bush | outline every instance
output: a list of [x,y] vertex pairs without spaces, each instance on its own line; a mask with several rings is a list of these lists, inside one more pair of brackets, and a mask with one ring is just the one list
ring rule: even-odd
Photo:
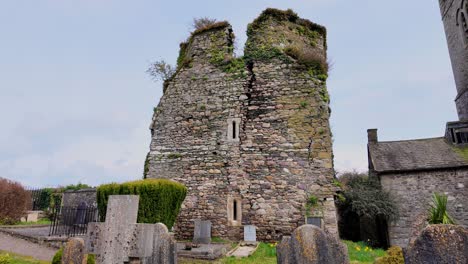
[[[51,264],[61,264],[62,254],[63,256],[63,247],[61,247],[56,253],[53,258]],[[87,254],[87,264],[95,264],[95,255],[93,254]],[[0,264],[2,264],[1,261]]]
[[284,52],[291,57],[297,60],[297,62],[305,66],[315,75],[328,74],[329,66],[328,62],[326,60],[325,54],[320,52],[320,51],[315,49],[311,50],[292,45],[285,48]]
[[377,264],[403,264],[405,263],[404,260],[403,252],[401,248],[397,246],[391,246],[387,251],[387,255],[383,257],[377,259],[374,263]]
[[51,264],[61,264],[61,260],[63,253],[63,247],[59,249],[54,256],[52,260]]
[[24,189],[22,185],[16,182],[1,178],[0,179],[0,224],[13,224],[18,221],[31,206],[31,194]]
[[455,222],[449,214],[448,215],[447,208],[447,203],[448,199],[447,195],[443,194],[434,193],[432,199],[432,204],[429,210],[429,218],[428,220],[429,224],[455,224]]
[[346,211],[349,210],[357,214],[358,216],[370,218],[383,217],[387,220],[395,220],[398,216],[398,208],[396,203],[391,196],[389,192],[382,190],[380,183],[376,180],[369,178],[369,176],[365,174],[353,173],[345,173],[340,178],[343,185],[343,193],[344,199],[337,202],[339,206]]
[[120,184],[115,183],[102,185],[97,188],[97,197],[99,213],[101,217],[101,221],[105,221],[108,200],[110,195],[139,195],[138,223],[164,223],[170,229],[174,224],[181,207],[181,205],[185,198],[188,189],[182,184],[172,181],[164,179],[146,179]]
[[9,254],[0,254],[0,264],[10,264],[12,263],[12,259]]

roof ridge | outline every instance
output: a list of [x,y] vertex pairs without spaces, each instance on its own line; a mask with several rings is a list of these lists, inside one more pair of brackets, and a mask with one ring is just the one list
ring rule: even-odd
[[443,139],[446,137],[433,137],[431,138],[415,139],[400,140],[388,141],[379,141],[376,143],[391,143],[402,142],[419,141],[425,141],[439,139]]

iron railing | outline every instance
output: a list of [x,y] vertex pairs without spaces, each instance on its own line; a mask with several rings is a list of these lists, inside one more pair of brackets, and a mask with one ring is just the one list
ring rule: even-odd
[[99,216],[97,207],[93,206],[80,206],[78,207],[56,207],[53,213],[52,220],[49,230],[49,236],[61,236],[72,237],[76,236],[85,235],[87,231],[88,223],[91,222],[99,222]]

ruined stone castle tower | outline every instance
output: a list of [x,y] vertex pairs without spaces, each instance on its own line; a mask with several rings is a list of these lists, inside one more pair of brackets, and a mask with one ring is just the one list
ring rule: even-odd
[[453,70],[458,94],[455,100],[460,121],[468,121],[468,0],[439,0],[442,18],[446,35]]
[[213,225],[213,236],[240,239],[243,235],[242,225],[256,225],[258,238],[262,240],[278,239],[284,234],[289,234],[297,227],[305,223],[307,216],[323,217],[323,227],[332,232],[336,232],[334,197],[335,192],[331,133],[329,124],[330,110],[326,81],[327,75],[326,52],[326,28],[300,18],[293,12],[267,9],[247,27],[248,38],[242,58],[235,58],[233,54],[234,35],[228,22],[222,22],[194,31],[186,42],[181,44],[177,73],[165,83],[164,94],[155,110],[151,126],[152,140],[148,157],[147,177],[169,178],[184,184],[190,189],[176,224],[176,234],[181,238],[190,238],[193,234],[193,223],[195,219],[210,220]]

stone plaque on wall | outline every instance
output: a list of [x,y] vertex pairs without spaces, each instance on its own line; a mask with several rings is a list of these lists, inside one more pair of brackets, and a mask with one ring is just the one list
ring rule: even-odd
[[306,224],[308,224],[316,226],[320,228],[322,228],[322,218],[320,217],[307,217],[306,222]]
[[194,221],[194,233],[193,242],[196,243],[208,244],[211,243],[211,222],[209,221],[203,221],[199,219],[198,219]]
[[249,242],[256,242],[256,227],[252,225],[247,225],[245,226],[244,227],[244,241]]

